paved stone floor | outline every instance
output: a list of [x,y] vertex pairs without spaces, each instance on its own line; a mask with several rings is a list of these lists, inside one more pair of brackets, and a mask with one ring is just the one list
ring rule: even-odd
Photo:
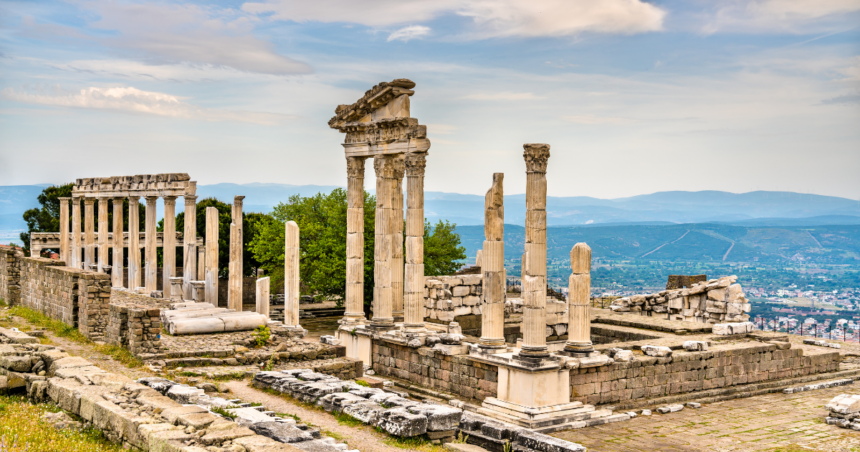
[[552,435],[584,445],[592,452],[615,451],[780,451],[791,452],[804,450],[827,451],[860,451],[860,433],[824,424],[824,418],[827,411],[823,406],[838,394],[860,392],[860,383],[846,386],[791,394],[777,393],[704,405],[698,410],[686,408],[682,411],[665,415],[640,416],[629,421],[582,429],[557,432]]

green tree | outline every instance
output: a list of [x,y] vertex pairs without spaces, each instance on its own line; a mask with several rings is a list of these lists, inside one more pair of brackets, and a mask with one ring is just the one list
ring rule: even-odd
[[433,228],[425,218],[424,231],[424,275],[448,275],[457,271],[463,265],[459,262],[466,258],[465,249],[461,244],[460,236],[455,232],[456,224],[440,219]]
[[[213,198],[206,198],[197,202],[196,209],[196,236],[205,239],[206,235],[206,207],[215,207],[218,212],[218,245],[219,255],[218,260],[219,278],[226,278],[229,272],[229,251],[230,225],[232,221],[232,206]],[[184,231],[185,212],[182,212],[177,215],[175,225],[177,231]],[[177,250],[177,259],[181,259],[182,253]],[[160,225],[159,230],[163,230],[163,221]],[[198,266],[203,264],[198,262]]]

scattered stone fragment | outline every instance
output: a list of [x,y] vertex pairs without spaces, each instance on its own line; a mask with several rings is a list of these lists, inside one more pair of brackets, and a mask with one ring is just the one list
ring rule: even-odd
[[783,390],[783,393],[789,394],[799,392],[822,389],[844,385],[853,384],[854,379],[842,379],[829,382],[819,383],[807,385],[799,387],[791,388],[787,388]]
[[694,352],[697,351],[708,351],[708,343],[704,341],[685,341],[683,344],[683,348],[688,351]]
[[679,411],[683,410],[684,406],[680,404],[673,404],[671,405],[666,406],[662,407],[660,407],[656,410],[661,414],[665,414]]
[[630,350],[619,350],[614,355],[613,359],[618,362],[630,362],[633,358],[633,352]]
[[670,357],[672,354],[672,350],[668,347],[662,346],[646,345],[642,345],[641,348],[644,353],[649,356],[658,357]]
[[696,402],[688,402],[686,405],[687,408],[697,409],[701,408],[701,404]]
[[652,414],[651,410],[644,409],[641,411],[641,415],[644,416],[650,416]]

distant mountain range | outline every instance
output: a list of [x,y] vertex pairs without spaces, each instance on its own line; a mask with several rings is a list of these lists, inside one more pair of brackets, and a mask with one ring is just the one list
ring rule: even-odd
[[[549,197],[547,202],[548,226],[604,225],[648,225],[694,223],[720,223],[750,227],[774,226],[839,225],[860,224],[860,201],[836,197],[788,192],[759,191],[740,194],[718,191],[670,191],[617,199],[602,199],[590,197]],[[336,186],[293,185],[266,183],[239,184],[222,183],[197,186],[200,198],[211,197],[230,203],[235,195],[245,195],[244,205],[247,212],[269,212],[278,202],[285,202],[293,195],[310,196],[320,192],[330,192]],[[483,224],[484,196],[438,192],[425,192],[425,216],[432,222],[445,219],[463,226]],[[0,186],[0,230],[22,229],[26,227],[21,217],[24,211],[38,205],[36,198],[46,185],[26,185],[22,186]],[[505,196],[505,222],[511,224],[525,224],[525,194]]]

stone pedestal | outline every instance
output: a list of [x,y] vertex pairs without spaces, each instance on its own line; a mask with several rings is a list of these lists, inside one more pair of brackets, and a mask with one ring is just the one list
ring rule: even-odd
[[197,300],[198,302],[203,301],[209,302],[214,306],[218,307],[218,244],[219,228],[218,220],[219,214],[217,208],[213,207],[206,207],[206,249],[205,288],[205,300]]
[[147,295],[157,290],[157,254],[156,239],[157,233],[156,208],[157,196],[146,196],[145,225],[145,272],[144,285]]
[[84,262],[85,266],[84,269],[90,271],[92,265],[96,263],[95,245],[95,215],[94,208],[95,198],[84,198],[85,212],[85,226],[84,247],[85,245]]
[[264,315],[268,318],[269,317],[270,299],[270,277],[264,277],[256,280],[256,312],[260,314]]
[[361,360],[366,366],[372,366],[372,352],[373,348],[372,341],[372,333],[363,326],[341,325],[335,334],[336,338],[343,344],[346,349],[346,357]]
[[109,234],[108,227],[108,206],[109,198],[98,198],[98,251],[97,270],[101,273],[105,273],[104,268],[109,262],[109,251],[108,238]]
[[69,236],[69,226],[70,218],[69,205],[70,197],[59,197],[60,216],[59,221],[60,242],[59,259],[64,262],[65,262],[68,267],[70,265]]
[[139,208],[140,196],[129,196],[129,217],[128,224],[129,238],[127,250],[129,255],[128,260],[128,285],[130,289],[135,290],[141,286],[142,278],[139,230]]
[[123,238],[124,234],[124,217],[123,208],[125,198],[117,197],[112,199],[113,211],[113,224],[112,265],[111,278],[113,287],[123,287],[124,282],[124,242]]
[[182,300],[181,289],[181,284],[178,286],[180,290],[179,295],[172,292],[178,288],[171,283],[176,274],[176,246],[175,209],[176,197],[170,196],[164,196],[164,228],[162,249],[163,261],[162,284],[165,298],[173,299],[178,296],[178,300]]
[[183,260],[183,285],[184,299],[191,300],[193,296],[193,288],[190,282],[196,278],[197,264],[197,252],[196,243],[197,239],[196,204],[197,196],[187,195],[184,198],[184,209]]
[[486,351],[493,350],[501,350],[505,349],[504,328],[504,309],[506,285],[506,278],[504,266],[504,222],[503,173],[494,173],[493,178],[493,184],[485,197],[485,240],[479,258],[483,274],[482,285],[482,328],[479,346]]
[[182,294],[183,294],[182,290],[183,278],[179,277],[171,277],[169,281],[170,294],[170,298],[169,298],[171,302],[182,302],[183,300]]
[[345,312],[341,323],[350,325],[361,324],[366,321],[364,310],[364,185],[365,157],[347,157],[348,188],[347,193],[348,211],[347,209],[346,280]]
[[205,291],[206,289],[206,285],[205,281],[201,280],[194,280],[190,282],[190,283],[194,291],[192,297],[193,300],[199,303],[206,302],[206,297]]

